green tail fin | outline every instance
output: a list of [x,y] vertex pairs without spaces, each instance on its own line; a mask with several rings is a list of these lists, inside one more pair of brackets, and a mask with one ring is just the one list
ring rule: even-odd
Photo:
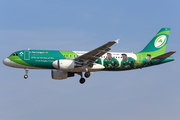
[[152,56],[157,56],[165,53],[167,44],[168,43],[168,39],[170,32],[170,28],[162,28],[153,38],[148,44],[140,53],[150,53],[154,55]]

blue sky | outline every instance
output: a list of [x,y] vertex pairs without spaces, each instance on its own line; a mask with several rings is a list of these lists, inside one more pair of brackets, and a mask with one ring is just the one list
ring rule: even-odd
[[[146,69],[121,72],[99,72],[95,73],[88,79],[84,85],[79,85],[79,76],[61,81],[51,80],[50,70],[30,70],[28,80],[24,80],[23,77],[25,72],[21,69],[10,68],[1,64],[0,97],[0,119],[5,120],[47,120],[51,119],[56,120],[67,120],[71,119],[76,120],[90,120],[94,119],[113,120],[117,120],[121,119],[126,120],[180,120],[180,92],[179,69],[180,65],[177,61],[180,60],[180,56],[178,52],[174,55],[176,61],[158,66],[152,67]],[[134,1],[130,0],[117,0],[109,1],[105,0],[89,1],[78,0],[74,1],[56,0],[49,1],[45,0],[5,0],[0,0],[0,38],[1,42],[0,46],[1,56],[1,61],[13,52],[24,49],[39,49],[62,50],[91,50],[111,40],[121,38],[120,42],[112,47],[112,51],[129,52],[137,52],[141,50],[162,27],[170,27],[171,29],[167,51],[173,50],[180,51],[179,45],[180,43],[179,38],[180,28],[179,24],[180,18],[179,14],[180,10],[179,6],[180,2],[177,0],[166,1],[156,0],[138,0]]]

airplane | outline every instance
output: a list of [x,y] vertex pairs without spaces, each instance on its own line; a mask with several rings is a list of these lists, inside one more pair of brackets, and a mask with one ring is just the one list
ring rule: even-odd
[[[3,60],[3,64],[10,67],[25,69],[25,73],[24,78],[27,79],[28,77],[28,73],[29,69],[47,69],[51,70],[52,79],[59,80],[66,79],[69,77],[74,77],[76,73],[81,76],[79,81],[81,84],[85,83],[85,76],[86,78],[90,77],[91,73],[99,71],[117,71],[134,70],[157,65],[169,62],[174,61],[174,59],[171,55],[177,51],[172,51],[165,53],[167,45],[170,32],[170,28],[162,28],[152,39],[142,51],[135,53],[113,52],[108,52],[112,49],[110,47],[116,43],[120,40],[111,41],[91,51],[70,51],[48,50],[29,50],[31,49],[17,51],[13,53],[8,57]],[[84,77],[82,76],[84,72]]]

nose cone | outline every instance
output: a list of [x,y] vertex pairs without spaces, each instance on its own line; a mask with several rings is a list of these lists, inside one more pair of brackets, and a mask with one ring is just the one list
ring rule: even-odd
[[7,58],[6,57],[3,61],[3,64],[7,66],[13,67],[17,66],[16,65],[14,62]]
[[8,66],[10,62],[11,61],[7,58],[6,57],[3,61],[3,64]]

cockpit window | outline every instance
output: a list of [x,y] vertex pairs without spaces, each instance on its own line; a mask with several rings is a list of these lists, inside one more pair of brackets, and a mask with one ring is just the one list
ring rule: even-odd
[[14,53],[9,56],[18,56],[18,54],[16,53]]

